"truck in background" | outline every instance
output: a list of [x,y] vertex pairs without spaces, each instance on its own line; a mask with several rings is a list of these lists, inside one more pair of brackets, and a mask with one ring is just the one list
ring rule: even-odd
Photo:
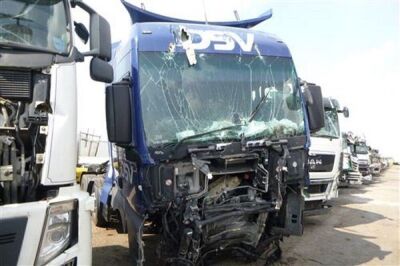
[[380,176],[381,172],[385,167],[385,163],[383,159],[379,153],[379,150],[375,149],[369,148],[370,158],[370,163],[371,161],[370,168],[371,174],[374,176]]
[[360,136],[354,136],[354,143],[350,146],[353,154],[358,157],[357,158],[357,159],[359,170],[362,176],[362,182],[365,184],[372,183],[373,179],[370,166],[371,166],[371,161],[369,152],[369,148],[367,145],[365,138]]
[[358,185],[362,184],[362,176],[358,168],[358,159],[356,155],[352,152],[351,148],[355,141],[352,136],[353,135],[343,132],[342,135],[342,146],[341,167],[341,171],[339,179],[339,186],[344,187],[351,185]]
[[280,257],[279,241],[286,235],[301,235],[303,230],[303,188],[308,179],[307,162],[310,133],[324,127],[323,102],[320,88],[311,84],[302,91],[289,50],[283,42],[267,34],[249,29],[272,16],[268,13],[258,18],[242,21],[208,23],[174,19],[149,12],[122,1],[132,18],[131,35],[118,46],[114,60],[115,80],[106,90],[106,109],[108,137],[117,147],[116,155],[110,161],[118,160],[117,167],[110,168],[104,180],[100,178],[88,182],[92,190],[101,191],[96,217],[98,223],[109,222],[117,217],[121,231],[128,232],[129,246],[134,265],[142,265],[148,259],[143,241],[143,231],[151,230],[159,236],[158,258],[165,263],[176,265],[194,265],[205,264],[215,255],[234,252],[252,260],[263,258],[267,263]]
[[342,148],[341,133],[339,123],[339,114],[343,113],[346,118],[350,115],[347,107],[341,108],[338,101],[336,99],[324,97],[324,102],[325,126],[318,131],[311,134],[311,143],[308,160],[310,176],[310,183],[304,191],[305,197],[305,215],[315,215],[325,213],[329,208],[327,201],[338,196],[338,187],[340,172],[340,163]]
[[[90,214],[95,202],[76,185],[75,175],[77,140],[77,93],[76,64],[83,61],[85,56],[91,56],[90,73],[93,80],[111,83],[113,75],[112,67],[107,63],[111,56],[110,28],[108,22],[82,1],[52,0],[32,1],[14,0],[1,1],[0,31],[0,166],[0,265],[91,265],[91,223]],[[78,6],[90,14],[90,31],[83,24],[71,21],[71,11],[74,6]],[[77,34],[86,43],[90,38],[90,51],[82,53],[74,46],[73,25]]]

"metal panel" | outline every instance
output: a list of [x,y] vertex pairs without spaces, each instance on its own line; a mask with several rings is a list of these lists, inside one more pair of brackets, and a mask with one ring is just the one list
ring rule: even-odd
[[0,261],[0,266],[7,265],[17,265],[18,260],[21,249],[22,243],[24,236],[27,222],[28,218],[26,217],[19,217],[15,218],[4,219],[0,221],[0,255],[1,253]]

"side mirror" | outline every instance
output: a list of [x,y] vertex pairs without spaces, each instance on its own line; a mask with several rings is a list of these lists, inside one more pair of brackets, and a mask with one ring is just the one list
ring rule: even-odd
[[113,70],[112,66],[108,63],[96,57],[93,57],[90,63],[90,75],[93,80],[102,82],[107,83],[111,83],[113,80]]
[[106,114],[107,130],[109,141],[118,145],[127,145],[132,144],[132,117],[131,113],[133,104],[132,103],[132,98],[130,85],[128,81],[124,81],[112,84],[106,88]]
[[92,56],[97,57],[107,62],[111,60],[111,54],[112,56],[111,47],[111,35],[110,26],[108,22],[94,10],[89,6],[81,0],[70,0],[72,7],[78,6],[88,13],[90,14],[90,51],[82,54],[85,56]]
[[349,109],[346,107],[344,107],[342,111],[344,116],[344,117],[348,118],[349,116]]
[[325,126],[324,111],[324,106],[322,94],[321,87],[313,84],[307,84],[304,88],[304,95],[306,103],[308,118],[310,132],[314,133]]
[[86,44],[89,39],[89,35],[90,35],[88,30],[87,29],[84,24],[80,23],[74,21],[74,29],[79,38]]
[[107,62],[111,60],[111,54],[112,56],[111,47],[111,39],[110,26],[108,22],[101,16],[96,13],[92,13],[90,17],[90,49],[94,56],[96,56],[103,60],[107,61]]

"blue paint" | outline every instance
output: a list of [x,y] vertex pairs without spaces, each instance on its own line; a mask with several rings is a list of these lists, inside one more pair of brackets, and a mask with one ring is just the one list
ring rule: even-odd
[[[256,55],[259,53],[265,56],[272,56],[291,57],[290,51],[284,43],[279,39],[272,35],[267,33],[249,29],[240,29],[236,28],[219,26],[190,24],[168,23],[137,23],[132,26],[132,32],[136,32],[138,35],[136,36],[139,44],[139,51],[162,51],[167,52],[170,44],[176,44],[174,33],[179,31],[179,27],[184,26],[188,30],[200,30],[224,32],[228,32],[236,34],[243,40],[247,40],[247,34],[254,34],[254,46],[249,53],[240,49],[240,47],[236,42],[234,49],[229,51],[217,50],[214,49],[214,41],[205,50],[196,50],[197,53],[203,52],[206,53],[221,53],[251,55]],[[180,46],[176,46],[176,52],[184,52],[183,48]],[[193,43],[197,43],[200,41],[195,39],[194,38]]]
[[[132,98],[133,107],[132,112],[133,121],[132,125],[133,139],[131,146],[135,149],[141,160],[140,170],[147,166],[154,165],[154,161],[150,156],[146,142],[142,112],[140,90],[139,67],[140,65],[138,53],[147,51],[152,52],[157,51],[168,52],[171,44],[175,45],[174,52],[179,53],[185,52],[178,38],[180,28],[184,26],[187,31],[206,31],[221,32],[231,34],[235,34],[245,42],[248,40],[248,34],[254,34],[254,43],[250,50],[244,51],[236,41],[232,50],[216,50],[214,44],[219,44],[221,43],[211,41],[209,45],[201,50],[195,50],[196,54],[202,53],[221,54],[256,55],[286,57],[291,58],[290,52],[287,46],[280,40],[276,37],[270,34],[250,29],[245,29],[238,27],[229,27],[217,25],[210,25],[176,22],[162,23],[164,22],[143,22],[141,23],[135,23],[131,26],[128,47],[124,46],[126,51],[123,53],[129,53],[131,63],[130,70],[131,76]],[[310,145],[310,133],[308,127],[308,122],[304,100],[302,96],[302,108],[304,112],[304,119],[306,143],[305,147],[307,150]],[[142,184],[143,176],[141,170],[133,178],[133,182],[136,187]],[[194,34],[191,42],[195,44],[201,42],[201,37]],[[136,201],[143,201],[139,188]],[[152,21],[160,21],[155,19]]]
[[[131,18],[132,23],[155,22],[170,23],[197,24],[207,24],[203,21],[193,21],[173,18],[147,11],[134,5],[123,0],[121,1],[127,10]],[[262,22],[271,18],[272,16],[272,11],[273,10],[269,9],[256,18],[244,20],[237,21],[219,22],[207,22],[208,25],[217,25],[230,27],[245,28],[250,28],[255,26]]]

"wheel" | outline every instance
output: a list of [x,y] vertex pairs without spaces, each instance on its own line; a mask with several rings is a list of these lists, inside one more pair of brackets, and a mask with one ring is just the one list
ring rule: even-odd
[[100,200],[100,197],[103,180],[101,179],[95,179],[92,187],[92,191],[91,195],[95,197],[95,207],[92,216],[93,223],[98,227],[104,227],[108,224],[102,213],[103,211],[103,205]]

